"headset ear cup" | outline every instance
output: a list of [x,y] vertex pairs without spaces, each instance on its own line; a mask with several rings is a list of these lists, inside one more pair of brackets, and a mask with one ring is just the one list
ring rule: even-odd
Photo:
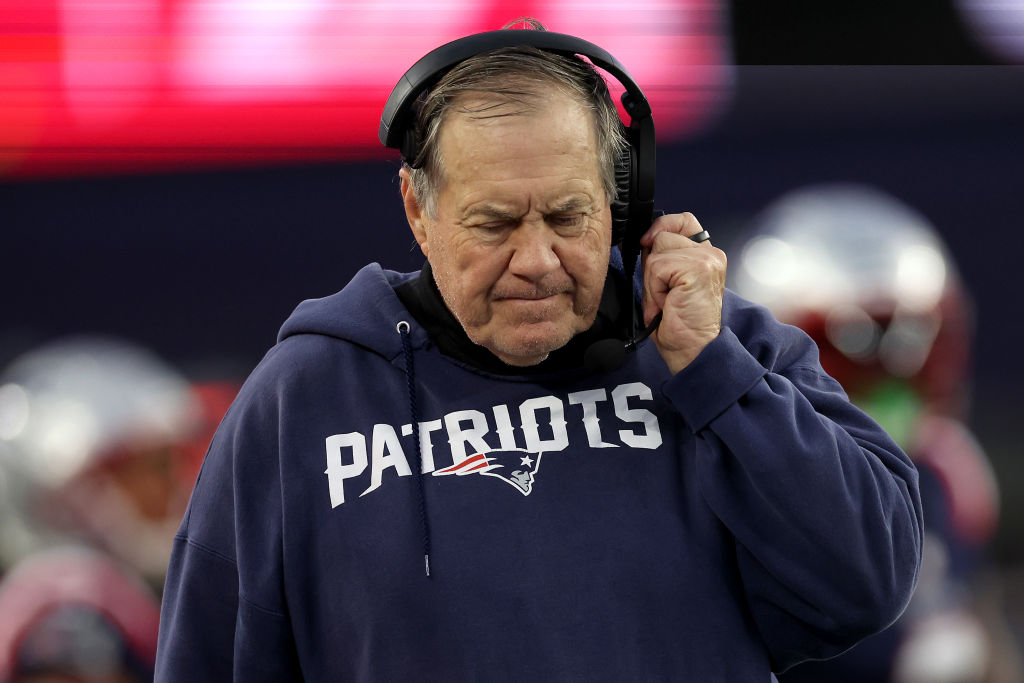
[[614,169],[617,192],[617,197],[611,203],[612,225],[612,245],[618,245],[626,235],[629,222],[629,210],[634,161],[633,159],[634,153],[632,145],[628,145],[620,154]]
[[421,168],[423,160],[419,159],[419,142],[415,124],[404,131],[400,150],[404,161],[412,168]]

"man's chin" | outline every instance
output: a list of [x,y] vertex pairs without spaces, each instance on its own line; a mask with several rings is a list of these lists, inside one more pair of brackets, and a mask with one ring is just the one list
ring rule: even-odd
[[537,325],[522,326],[514,334],[496,335],[494,342],[481,344],[506,364],[517,367],[527,367],[536,365],[543,361],[554,351],[564,346],[571,340],[575,333],[562,328],[554,330],[529,329],[525,331],[522,327],[534,328],[541,327]]

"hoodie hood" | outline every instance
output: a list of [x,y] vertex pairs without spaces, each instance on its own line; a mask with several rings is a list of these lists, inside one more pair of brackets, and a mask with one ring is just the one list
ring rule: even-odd
[[[349,341],[392,361],[403,353],[402,341],[394,328],[403,320],[411,323],[410,316],[393,289],[417,277],[419,273],[400,273],[382,268],[378,263],[372,263],[359,270],[349,283],[337,293],[321,298],[306,300],[299,304],[278,332],[278,343],[291,336],[307,334],[323,335]],[[420,326],[412,325],[411,340],[414,347],[419,348],[429,344],[429,338]]]

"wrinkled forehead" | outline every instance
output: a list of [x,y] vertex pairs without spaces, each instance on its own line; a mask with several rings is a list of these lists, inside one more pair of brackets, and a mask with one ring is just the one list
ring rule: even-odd
[[589,109],[575,97],[552,86],[545,90],[532,91],[508,89],[504,92],[467,91],[459,94],[452,102],[438,132],[441,139],[453,140],[454,136],[472,135],[474,130],[485,131],[514,127],[523,131],[535,131],[538,135],[568,126],[576,130],[585,130],[588,134],[584,136],[587,141],[596,143],[596,125]]
[[453,111],[440,133],[439,146],[446,169],[453,170],[457,166],[467,169],[489,168],[523,172],[529,175],[548,175],[553,178],[566,173],[574,175],[600,176],[600,164],[596,136],[585,110],[569,97],[556,95],[546,100],[538,100],[525,107],[519,103],[489,95],[465,100],[462,107]]
[[496,116],[527,115],[544,111],[555,100],[575,102],[582,111],[590,111],[592,107],[580,94],[565,84],[544,75],[505,74],[498,75],[473,87],[469,87],[452,92],[448,101],[448,113],[458,112],[480,118]]

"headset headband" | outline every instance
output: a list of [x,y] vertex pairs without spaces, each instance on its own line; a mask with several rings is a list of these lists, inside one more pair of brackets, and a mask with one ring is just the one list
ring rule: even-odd
[[403,149],[405,131],[412,128],[413,104],[422,92],[433,85],[449,70],[457,64],[473,56],[506,47],[531,46],[539,49],[569,56],[582,55],[614,76],[627,89],[621,100],[631,118],[631,126],[640,119],[650,118],[650,107],[642,91],[619,61],[602,48],[574,36],[554,32],[518,29],[505,29],[475,34],[442,45],[421,58],[404,74],[393,89],[385,105],[379,129],[379,140],[388,148]]

